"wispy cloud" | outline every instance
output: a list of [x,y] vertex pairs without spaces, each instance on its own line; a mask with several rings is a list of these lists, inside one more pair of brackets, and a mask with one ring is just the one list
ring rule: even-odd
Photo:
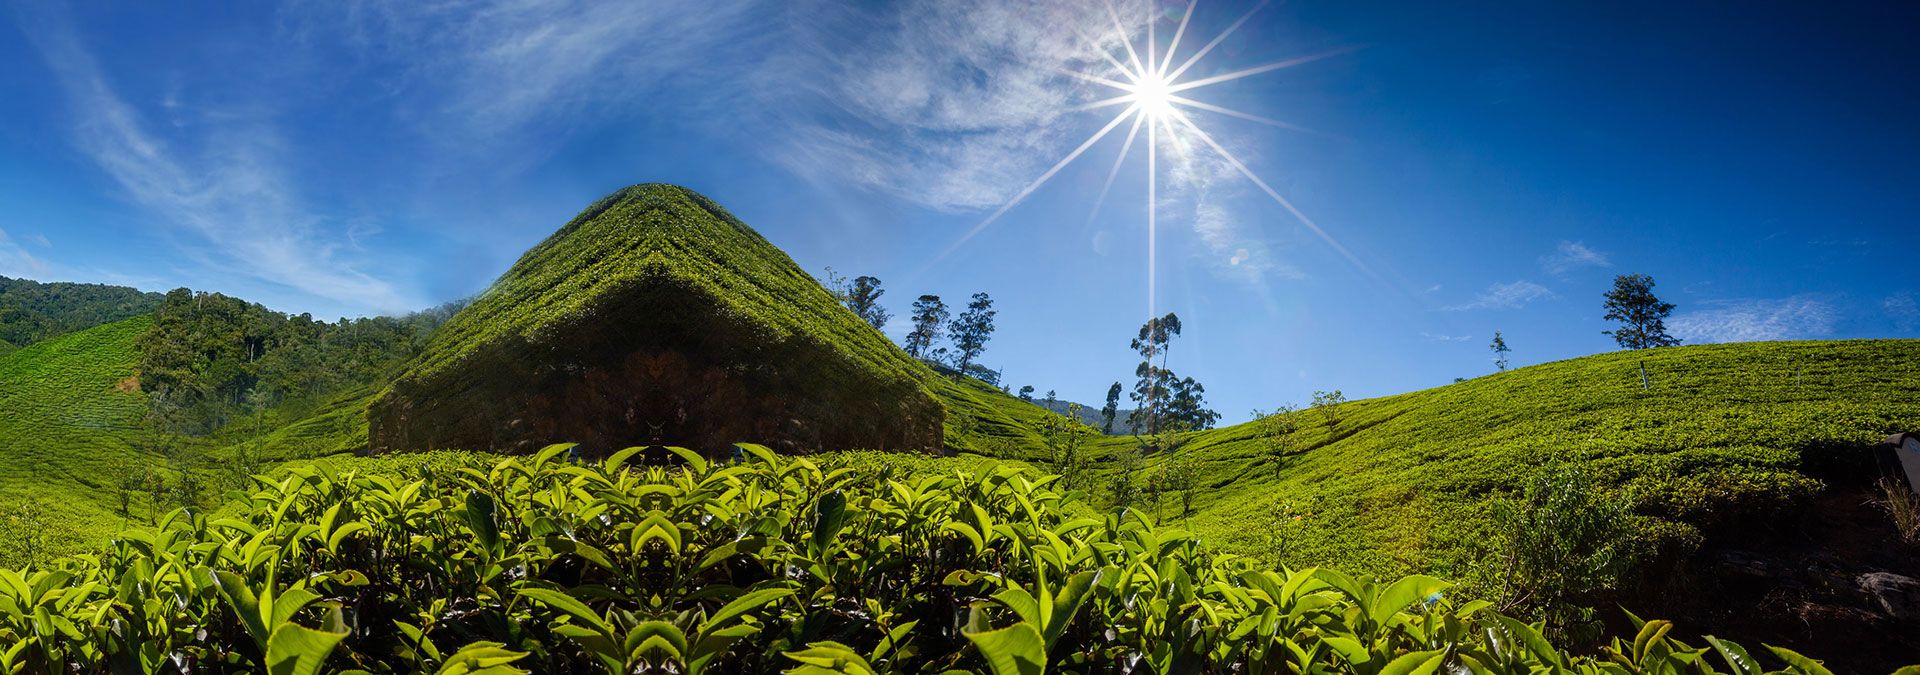
[[1228,208],[1227,202],[1242,192],[1241,177],[1231,164],[1212,150],[1189,139],[1161,136],[1161,157],[1166,169],[1166,180],[1158,207],[1164,223],[1189,223],[1207,250],[1207,261],[1214,271],[1256,283],[1272,278],[1295,280],[1306,279],[1305,271],[1281,257],[1270,237]]
[[712,71],[735,54],[750,52],[751,38],[742,30],[749,18],[770,5],[755,1],[656,0],[647,2],[597,2],[581,0],[492,0],[474,3],[395,2],[366,1],[295,6],[297,17],[305,32],[350,35],[360,54],[384,69],[407,104],[416,106],[424,131],[453,143],[499,143],[501,134],[511,134],[540,121],[564,120],[575,128],[584,120],[618,114],[648,100],[656,87],[672,79],[707,78],[709,90],[732,88]]
[[1472,335],[1457,335],[1437,334],[1423,331],[1419,334],[1424,338],[1430,341],[1445,342],[1465,342],[1472,339]]
[[1889,296],[1882,301],[1881,306],[1897,327],[1903,331],[1911,331],[1920,328],[1920,302],[1916,302],[1915,294],[1911,292],[1901,292]]
[[1447,311],[1459,311],[1485,309],[1519,309],[1539,300],[1549,299],[1557,297],[1552,291],[1536,283],[1524,279],[1508,283],[1494,283],[1479,294],[1474,301],[1463,304],[1444,307]]
[[[0,228],[0,276],[37,278],[35,279],[46,279],[49,268],[47,264],[34,256],[10,236],[6,230]],[[40,240],[44,241],[43,235]]]
[[[763,83],[773,97],[767,108],[781,118],[788,134],[774,146],[775,157],[801,175],[828,173],[837,179],[942,210],[972,210],[1000,206],[1074,146],[1085,123],[1098,124],[1099,113],[1076,113],[1074,107],[1088,99],[1088,86],[1064,73],[1090,70],[1104,60],[1086,38],[1114,40],[1106,3],[1036,3],[1013,0],[965,3],[912,0],[885,4],[876,12],[849,11],[827,2],[802,2],[790,7],[797,30],[781,59],[790,65],[762,73]],[[1138,16],[1125,2],[1120,16]],[[1083,35],[1077,27],[1094,27],[1096,35]]]
[[1785,298],[1746,300],[1720,303],[1710,308],[1676,315],[1667,323],[1673,335],[1691,343],[1715,343],[1817,338],[1832,334],[1838,313],[1831,303],[1810,295],[1799,295]]
[[341,242],[322,234],[327,218],[304,205],[282,161],[288,151],[272,126],[262,121],[237,119],[202,137],[165,138],[152,132],[142,114],[117,93],[106,74],[63,15],[50,11],[32,17],[27,33],[57,77],[74,112],[76,146],[118,184],[130,200],[166,222],[184,229],[195,239],[187,253],[251,277],[352,306],[381,311],[404,309],[416,304],[389,283],[357,270]]
[[1610,267],[1611,263],[1608,256],[1604,253],[1593,249],[1578,241],[1561,241],[1553,252],[1540,257],[1540,264],[1547,272],[1558,275],[1582,268],[1591,267]]

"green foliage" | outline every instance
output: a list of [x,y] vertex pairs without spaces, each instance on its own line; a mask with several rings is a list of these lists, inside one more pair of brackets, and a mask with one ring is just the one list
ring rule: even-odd
[[[678,186],[651,184],[627,187],[595,203],[526,254],[488,290],[434,333],[421,353],[378,395],[370,413],[373,446],[413,450],[429,444],[487,448],[529,443],[539,433],[505,426],[513,419],[550,420],[562,413],[532,409],[548,398],[569,409],[621,395],[571,395],[566,387],[585,378],[557,377],[551,365],[598,373],[626,369],[652,373],[650,366],[626,360],[643,349],[686,357],[687,366],[662,377],[695,380],[710,371],[727,387],[714,406],[753,419],[741,406],[764,404],[764,417],[796,421],[782,429],[746,431],[763,420],[717,420],[721,415],[709,412],[687,426],[735,424],[747,435],[810,450],[838,449],[811,437],[899,438],[889,448],[931,449],[939,437],[940,407],[925,382],[939,377],[837,301],[834,295],[767,240],[711,200]],[[595,454],[647,437],[642,420],[620,418],[636,430],[589,428]],[[637,379],[620,372],[607,386],[623,386]],[[497,421],[500,427],[486,428],[476,418]]]
[[223,295],[178,289],[167,294],[154,312],[152,328],[140,338],[140,386],[161,406],[173,408],[165,423],[184,433],[207,436],[236,421],[254,422],[253,436],[264,430],[257,425],[268,408],[283,402],[295,402],[307,410],[340,391],[366,387],[394,373],[406,359],[417,353],[433,330],[457,308],[455,304],[399,318],[382,317],[324,322],[305,315],[291,316]]
[[[103,541],[107,535],[125,524],[117,485],[120,481],[110,467],[161,464],[161,459],[144,449],[136,426],[146,409],[146,398],[131,381],[138,355],[133,345],[151,321],[141,317],[44,340],[0,358],[0,457],[0,509],[35,505],[47,526],[34,529],[39,553],[62,553]],[[0,565],[25,563],[24,544],[16,538],[0,539]],[[148,499],[143,489],[130,494],[133,510],[146,513]]]
[[1603,494],[1588,475],[1577,469],[1559,469],[1540,474],[1528,482],[1517,503],[1501,502],[1494,508],[1501,569],[1500,607],[1504,610],[1522,610],[1546,618],[1548,626],[1564,636],[1597,636],[1597,623],[1591,619],[1594,594],[1614,582],[1622,571],[1630,567],[1634,553],[1631,498]]
[[132,288],[94,284],[48,283],[0,277],[0,354],[50,338],[147,314],[159,303],[161,296],[155,293],[144,293]]
[[[1384,577],[1423,573],[1455,579],[1471,597],[1496,598],[1501,584],[1494,504],[1509,500],[1551,464],[1583,471],[1603,494],[1633,495],[1636,543],[1657,557],[1626,571],[1610,588],[1628,589],[1668,580],[1639,577],[1639,570],[1668,569],[1702,546],[1739,545],[1754,528],[1793,527],[1825,488],[1815,476],[1856,467],[1868,479],[1876,469],[1864,452],[1892,432],[1920,427],[1920,340],[1873,340],[1704,345],[1607,354],[1518,368],[1501,375],[1406,394],[1341,403],[1338,426],[1329,430],[1317,413],[1302,411],[1293,451],[1278,458],[1258,422],[1184,435],[1177,452],[1195,460],[1201,484],[1188,525],[1225,550],[1294,565],[1322,564]],[[1090,484],[1111,485],[1137,444],[1132,438],[1096,437],[1087,448]],[[1308,516],[1287,527],[1284,559],[1272,559],[1277,498]],[[1641,389],[1637,364],[1643,358],[1656,377],[1651,390]],[[1611,608],[1613,601],[1597,597],[1584,604]]]
[[[1531,625],[1497,614],[1485,602],[1454,603],[1444,581],[1417,575],[1386,583],[1321,569],[1271,571],[1209,550],[1187,531],[1161,527],[1129,510],[1103,518],[1079,518],[1047,479],[1008,470],[881,481],[751,447],[747,463],[723,466],[683,451],[684,468],[630,467],[638,448],[591,466],[562,462],[569,446],[554,446],[530,458],[457,457],[412,479],[331,467],[300,467],[266,479],[226,518],[176,510],[155,532],[130,534],[100,553],[0,576],[0,672],[428,672],[935,673],[1150,672],[1364,674],[1426,672],[1719,673],[1707,651],[1671,639],[1667,622],[1646,622],[1631,642],[1616,639],[1595,658],[1559,652]],[[1823,673],[1819,662],[1773,647],[1780,673]],[[1749,666],[1755,663],[1738,644],[1714,640],[1713,652]]]
[[1113,427],[1118,415],[1120,398],[1122,391],[1122,385],[1118,382],[1114,382],[1108,390],[1104,404],[1100,411],[1101,427],[1101,432],[1110,436],[1113,432]]
[[954,319],[947,328],[954,345],[956,366],[961,373],[968,373],[968,367],[982,354],[995,329],[994,318],[997,313],[992,307],[992,300],[985,292],[972,294],[966,310]]
[[1335,428],[1340,420],[1340,407],[1347,402],[1346,397],[1339,389],[1331,391],[1315,391],[1312,396],[1311,406],[1322,418],[1326,427],[1330,429]]
[[1258,439],[1266,443],[1265,454],[1273,469],[1277,472],[1284,468],[1286,458],[1298,449],[1297,435],[1300,431],[1300,424],[1297,418],[1297,410],[1292,404],[1283,404],[1273,411],[1265,412],[1255,409],[1251,415]]
[[1617,275],[1613,288],[1605,294],[1605,320],[1621,322],[1620,328],[1603,333],[1613,337],[1623,349],[1644,349],[1679,345],[1680,341],[1666,333],[1664,321],[1676,306],[1661,300],[1653,294],[1654,281],[1652,277],[1642,274]]
[[916,358],[931,356],[930,347],[944,335],[946,324],[949,318],[949,310],[938,295],[920,295],[913,304],[912,322],[914,327],[908,334],[904,342],[904,347],[908,354]]

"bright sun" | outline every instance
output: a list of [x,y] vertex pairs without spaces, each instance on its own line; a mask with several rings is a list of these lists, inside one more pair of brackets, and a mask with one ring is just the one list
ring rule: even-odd
[[[1066,75],[1110,89],[1114,95],[1082,105],[1080,111],[1121,106],[1121,111],[1091,136],[937,256],[936,261],[958,249],[1113,131],[1132,122],[1088,218],[1098,213],[1136,140],[1144,136],[1146,180],[1147,268],[1149,317],[1154,315],[1156,253],[1158,158],[1161,139],[1179,140],[1181,148],[1196,143],[1211,150],[1347,260],[1371,276],[1372,270],[1199,126],[1189,112],[1198,111],[1287,129],[1302,130],[1292,124],[1191,98],[1211,86],[1255,75],[1305,64],[1347,51],[1339,49],[1201,77],[1187,77],[1189,71],[1269,2],[1261,1],[1210,41],[1175,64],[1194,9],[1190,2],[1164,52],[1155,34],[1162,16],[1157,14],[1136,25],[1145,27],[1144,51],[1135,49],[1135,34],[1109,6],[1113,27],[1109,39],[1081,36],[1104,64],[1090,72],[1062,71]],[[1107,46],[1118,43],[1123,51],[1117,55]]]
[[1132,102],[1140,108],[1141,112],[1151,117],[1162,118],[1174,112],[1174,96],[1172,82],[1161,74],[1148,74],[1141,76],[1136,76],[1127,88]]

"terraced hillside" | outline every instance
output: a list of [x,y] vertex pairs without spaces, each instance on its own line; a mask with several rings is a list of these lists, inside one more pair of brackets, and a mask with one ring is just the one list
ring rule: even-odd
[[[1913,555],[1900,553],[1891,521],[1869,504],[1868,483],[1886,469],[1869,450],[1890,432],[1920,428],[1920,340],[1874,340],[1707,345],[1605,354],[1528,367],[1442,387],[1341,405],[1333,425],[1313,409],[1300,411],[1292,452],[1278,459],[1255,423],[1189,435],[1170,456],[1192,459],[1201,467],[1190,526],[1219,546],[1296,565],[1326,565],[1383,576],[1422,572],[1465,581],[1469,591],[1490,592],[1501,575],[1494,508],[1529,478],[1557,467],[1578,467],[1633,501],[1639,537],[1658,561],[1642,566],[1650,582],[1625,594],[1646,604],[1686,597],[1780,604],[1764,616],[1799,626],[1804,612],[1865,611],[1850,593],[1855,573],[1888,569],[1919,574]],[[1723,564],[1725,560],[1759,560],[1775,577],[1744,578]],[[1133,440],[1103,438],[1096,448],[1110,457]],[[1861,627],[1856,623],[1826,620],[1822,630],[1841,633]],[[1672,607],[1662,615],[1722,611],[1713,607]],[[1148,457],[1148,476],[1169,459]],[[1165,517],[1180,518],[1173,506],[1164,506]],[[1649,375],[1643,389],[1640,361]]]
[[[136,341],[149,325],[147,318],[135,318],[49,339],[0,357],[0,503],[9,507],[8,516],[18,519],[23,504],[38,512],[39,525],[32,525],[52,550],[69,549],[83,543],[96,543],[123,524],[118,513],[117,468],[158,462],[156,458],[141,448],[137,425],[146,407],[146,398],[130,380],[137,360]],[[0,542],[0,552],[12,554],[19,541]]]

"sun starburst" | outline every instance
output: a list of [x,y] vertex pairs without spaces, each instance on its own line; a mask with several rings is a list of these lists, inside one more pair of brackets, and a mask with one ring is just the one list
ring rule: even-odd
[[[1199,126],[1189,111],[1219,115],[1291,130],[1303,130],[1287,122],[1191,98],[1209,87],[1316,61],[1346,52],[1334,50],[1191,79],[1186,74],[1272,1],[1263,0],[1178,64],[1174,64],[1198,0],[1183,11],[1176,30],[1162,53],[1156,34],[1158,16],[1145,22],[1143,49],[1136,49],[1137,33],[1128,30],[1119,12],[1109,3],[1107,12],[1112,21],[1106,41],[1082,36],[1105,66],[1094,72],[1064,70],[1062,74],[1109,89],[1108,96],[1080,106],[1083,111],[1120,107],[1120,113],[942,252],[943,259],[1020,203],[1115,130],[1130,123],[1121,148],[1088,217],[1096,216],[1144,129],[1146,158],[1149,315],[1153,313],[1157,248],[1159,147],[1163,138],[1182,147],[1200,145],[1213,152],[1348,261],[1367,274],[1373,274],[1357,257]],[[1121,54],[1105,45],[1118,45]]]

